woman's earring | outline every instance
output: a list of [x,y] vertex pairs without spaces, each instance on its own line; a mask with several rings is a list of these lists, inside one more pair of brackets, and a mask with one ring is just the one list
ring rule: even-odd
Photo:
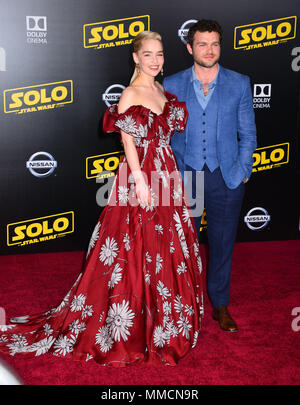
[[139,64],[136,64],[137,73],[139,74],[140,72],[140,68]]
[[161,70],[161,76],[163,76],[163,67]]

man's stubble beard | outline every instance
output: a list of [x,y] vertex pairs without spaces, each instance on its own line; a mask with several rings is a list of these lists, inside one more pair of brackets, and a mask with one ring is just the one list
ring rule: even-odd
[[195,59],[194,57],[194,62],[199,66],[206,68],[211,68],[213,67],[219,62],[220,58],[219,56],[214,62],[211,63],[213,64],[203,62]]

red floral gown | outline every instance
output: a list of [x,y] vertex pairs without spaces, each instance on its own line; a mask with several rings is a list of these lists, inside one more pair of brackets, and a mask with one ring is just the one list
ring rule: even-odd
[[[88,361],[92,359],[100,364],[121,367],[134,363],[147,363],[155,366],[164,365],[174,365],[196,345],[203,314],[203,293],[202,268],[196,232],[185,201],[182,182],[173,153],[169,145],[171,135],[176,131],[183,132],[188,116],[185,103],[179,102],[172,94],[165,92],[167,99],[163,113],[158,115],[141,105],[132,106],[120,115],[117,111],[117,105],[113,105],[106,110],[103,124],[105,132],[123,131],[133,136],[142,170],[147,175],[151,196],[151,205],[134,204],[135,187],[125,156],[121,162],[113,184],[108,203],[102,211],[91,238],[84,268],[69,292],[58,306],[45,313],[12,318],[9,324],[0,326],[0,350],[11,355],[20,354],[29,357],[50,353],[75,360]],[[151,172],[153,179],[150,183]]]

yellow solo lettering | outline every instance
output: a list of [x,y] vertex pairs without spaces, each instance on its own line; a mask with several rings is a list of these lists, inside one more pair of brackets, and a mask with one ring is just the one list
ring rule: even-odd
[[277,45],[281,42],[296,38],[296,34],[297,16],[292,16],[279,19],[244,25],[242,26],[235,27],[234,38],[234,48],[247,50],[264,47],[266,46]]
[[73,102],[73,82],[69,80],[62,82],[58,82],[29,86],[22,88],[4,90],[4,113],[10,113],[14,112],[20,114],[53,108],[59,105],[59,106]]

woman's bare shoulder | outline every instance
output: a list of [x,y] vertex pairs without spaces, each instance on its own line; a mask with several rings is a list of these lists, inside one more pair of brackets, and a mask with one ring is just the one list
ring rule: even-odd
[[131,106],[136,104],[137,102],[138,97],[138,93],[137,89],[133,86],[129,86],[125,88],[122,93],[118,104],[118,112],[121,113],[123,112]]

